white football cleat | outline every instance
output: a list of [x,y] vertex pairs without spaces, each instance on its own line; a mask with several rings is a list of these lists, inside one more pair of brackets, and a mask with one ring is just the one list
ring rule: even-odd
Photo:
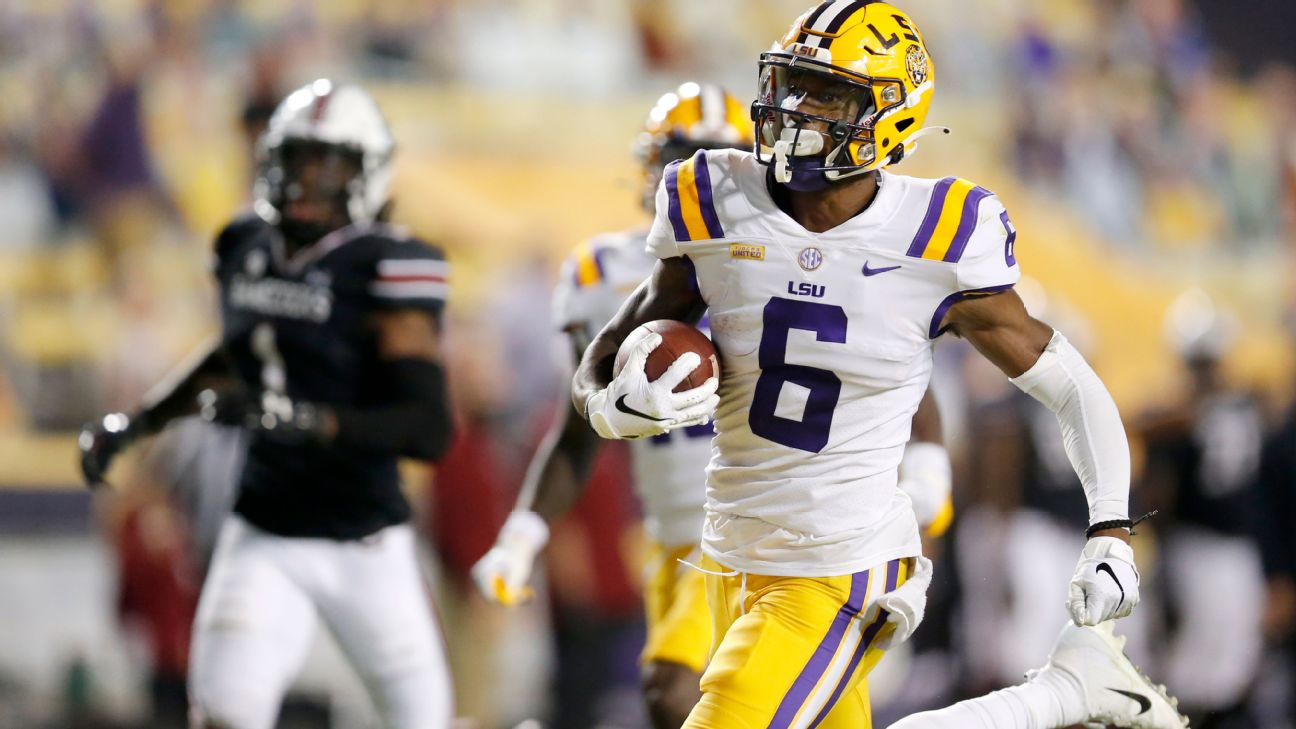
[[1062,670],[1076,678],[1082,687],[1088,715],[1085,726],[1102,728],[1110,725],[1133,729],[1185,729],[1190,721],[1177,710],[1178,700],[1168,694],[1165,685],[1153,683],[1123,652],[1126,637],[1113,634],[1112,620],[1093,627],[1078,627],[1068,620],[1053,647],[1048,666],[1044,670]]

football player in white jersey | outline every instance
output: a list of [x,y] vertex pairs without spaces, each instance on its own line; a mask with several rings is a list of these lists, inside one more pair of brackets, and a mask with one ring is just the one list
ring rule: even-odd
[[[921,618],[931,568],[921,555],[917,523],[896,476],[912,419],[930,376],[934,341],[946,330],[966,339],[1024,390],[1054,411],[1089,503],[1089,536],[1071,583],[1068,608],[1073,624],[1064,629],[1048,666],[1021,686],[902,722],[907,727],[1050,727],[1096,720],[1143,728],[1181,725],[1170,701],[1129,663],[1108,630],[1090,627],[1128,614],[1138,602],[1139,578],[1129,543],[1129,452],[1119,413],[1098,377],[1064,336],[1029,316],[1012,288],[1020,274],[1013,248],[1016,232],[996,195],[964,179],[923,180],[884,171],[914,152],[933,93],[934,67],[914,21],[893,5],[867,0],[830,0],[808,10],[760,61],[760,96],[753,107],[758,151],[706,150],[665,170],[647,246],[660,262],[586,351],[573,380],[573,405],[604,438],[641,438],[715,419],[702,548],[716,643],[686,727],[866,727],[871,725],[866,676],[887,646],[906,639]],[[648,382],[642,364],[661,337],[650,334],[626,341],[640,324],[663,317],[694,322],[707,310],[724,378],[678,394],[669,379]],[[631,351],[626,365],[614,379],[611,362],[622,345]],[[697,365],[697,354],[685,353],[672,367],[686,371]]]
[[[633,480],[644,510],[644,526],[649,540],[645,592],[648,635],[642,656],[644,697],[655,727],[678,729],[700,697],[699,681],[711,647],[712,629],[701,572],[683,567],[680,561],[696,563],[703,518],[705,469],[711,458],[712,427],[707,422],[632,443]],[[565,390],[560,413],[533,461],[517,504],[491,550],[474,566],[473,575],[482,593],[492,601],[510,606],[525,598],[535,559],[548,540],[549,524],[570,510],[583,491],[600,439],[581,418],[570,417]],[[650,275],[657,259],[645,250],[647,228],[599,236],[580,245],[566,261],[554,299],[555,320],[567,336],[578,360],[596,332],[615,315],[627,295]],[[635,146],[645,177],[643,206],[651,214],[665,164],[689,158],[700,149],[752,148],[749,111],[742,102],[716,85],[688,83],[657,101]],[[906,485],[929,533],[940,533],[950,520],[950,470],[948,456],[939,440],[939,416],[929,398],[923,405],[925,428],[907,454]]]

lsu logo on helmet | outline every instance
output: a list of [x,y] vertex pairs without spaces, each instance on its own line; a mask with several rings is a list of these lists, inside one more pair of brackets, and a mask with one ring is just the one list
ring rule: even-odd
[[[927,132],[948,130],[923,127],[931,103],[936,71],[919,29],[904,12],[887,3],[868,0],[828,0],[802,14],[772,50],[760,56],[760,96],[753,106],[759,157],[767,165],[773,156],[777,174],[790,157],[814,156],[821,161],[812,170],[834,180],[893,164],[913,153],[917,139]],[[834,101],[829,114],[820,99],[815,105],[806,101],[805,86]],[[826,132],[811,135],[803,132],[815,127]]]
[[664,167],[675,160],[691,158],[698,149],[742,148],[750,150],[754,143],[748,108],[742,101],[716,84],[686,82],[675,91],[663,95],[652,108],[635,143],[635,154],[642,167],[644,179],[643,204],[646,210],[652,211],[657,187]]

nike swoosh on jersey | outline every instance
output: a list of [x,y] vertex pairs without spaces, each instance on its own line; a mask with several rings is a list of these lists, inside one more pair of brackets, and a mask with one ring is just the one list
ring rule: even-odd
[[617,410],[634,416],[657,422],[665,422],[668,418],[656,418],[636,410],[628,406],[625,402],[628,396],[623,395],[615,401],[615,406]]
[[1150,699],[1140,694],[1119,689],[1109,688],[1112,691],[1127,697],[1135,701],[1139,704],[1140,708],[1139,715],[1149,711],[1152,705]]
[[897,265],[888,267],[874,268],[870,268],[867,261],[866,261],[863,267],[862,272],[865,277],[869,277],[901,268],[901,266]]
[[1102,561],[1096,568],[1096,572],[1103,572],[1109,575],[1121,591],[1121,598],[1117,606],[1118,609],[1122,605],[1125,598],[1125,593],[1123,587],[1108,563]]

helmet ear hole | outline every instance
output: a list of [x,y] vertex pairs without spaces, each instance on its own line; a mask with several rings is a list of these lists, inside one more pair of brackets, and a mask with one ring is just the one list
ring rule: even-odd
[[914,124],[914,119],[911,117],[901,120],[896,123],[896,127],[897,131],[902,133]]

